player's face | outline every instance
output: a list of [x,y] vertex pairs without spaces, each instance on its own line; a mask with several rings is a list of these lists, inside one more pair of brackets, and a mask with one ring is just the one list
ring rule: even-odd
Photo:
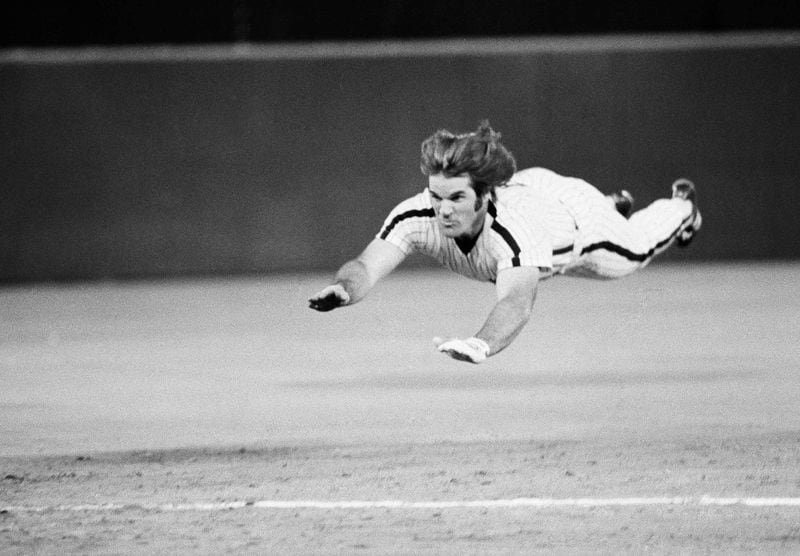
[[429,192],[438,222],[445,236],[454,238],[461,237],[475,237],[482,229],[486,211],[486,204],[483,198],[479,199],[471,186],[469,176],[448,177],[441,174],[429,175]]

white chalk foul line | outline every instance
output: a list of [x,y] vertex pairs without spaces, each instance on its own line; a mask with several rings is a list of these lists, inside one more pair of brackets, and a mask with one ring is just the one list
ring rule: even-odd
[[800,497],[720,497],[703,496],[699,497],[644,497],[608,498],[524,498],[485,500],[421,501],[385,500],[320,501],[312,500],[276,500],[158,504],[93,504],[38,506],[14,506],[0,507],[0,512],[31,513],[60,512],[103,512],[128,510],[173,512],[190,511],[220,511],[250,508],[282,510],[315,509],[324,510],[379,509],[410,509],[509,508],[528,508],[541,509],[565,507],[671,506],[695,506],[800,507]]

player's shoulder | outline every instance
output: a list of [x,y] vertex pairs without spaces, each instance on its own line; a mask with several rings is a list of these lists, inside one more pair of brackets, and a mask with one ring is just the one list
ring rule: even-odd
[[542,211],[547,207],[551,206],[550,200],[534,191],[530,191],[516,198],[506,198],[505,202],[499,201],[490,205],[490,214],[493,218],[492,230],[504,239],[510,236],[517,238],[519,242],[538,243],[545,240],[549,240],[549,233],[545,227]]
[[502,200],[498,198],[496,202],[490,203],[488,213],[493,218],[492,230],[499,232],[506,230],[513,232],[528,232],[532,230],[538,230],[540,224],[534,219],[530,218],[524,209],[525,203],[519,204],[516,200],[510,199]]
[[490,204],[489,213],[492,218],[487,246],[499,260],[506,261],[502,266],[536,266],[549,269],[552,265],[552,246],[550,237],[538,218],[531,218],[511,204],[502,203]]

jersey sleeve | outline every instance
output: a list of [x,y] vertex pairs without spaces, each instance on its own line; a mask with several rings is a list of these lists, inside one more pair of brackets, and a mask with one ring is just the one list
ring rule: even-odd
[[505,212],[499,219],[495,218],[491,226],[493,240],[491,248],[497,264],[496,271],[498,272],[507,268],[523,266],[552,270],[553,266],[552,253],[552,242],[547,232],[538,222],[527,219],[516,213]]
[[402,202],[395,207],[386,218],[382,227],[375,237],[389,242],[398,247],[407,255],[416,250],[421,240],[425,235],[435,216],[433,209],[429,202],[427,195],[421,193]]

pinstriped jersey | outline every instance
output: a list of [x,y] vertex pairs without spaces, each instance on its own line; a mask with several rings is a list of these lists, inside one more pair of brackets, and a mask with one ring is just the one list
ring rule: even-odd
[[558,272],[573,259],[573,247],[576,228],[575,221],[567,207],[554,196],[547,195],[523,183],[517,184],[512,178],[511,185],[496,189],[496,201],[490,202],[483,228],[473,245],[466,252],[455,240],[444,235],[436,218],[429,192],[426,190],[402,202],[392,210],[376,237],[390,242],[407,254],[414,252],[421,253],[432,257],[448,268],[469,278],[484,281],[495,281],[499,271],[510,267],[523,266],[539,267],[547,275]]

